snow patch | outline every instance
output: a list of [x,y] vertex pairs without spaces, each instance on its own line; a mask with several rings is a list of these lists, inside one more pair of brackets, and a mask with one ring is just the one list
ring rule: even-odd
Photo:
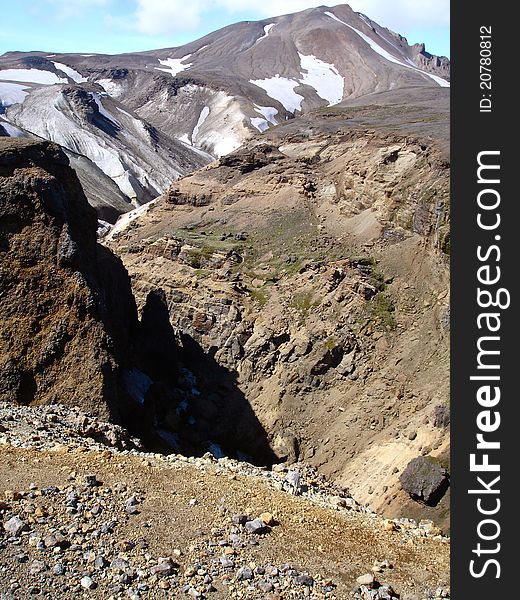
[[104,237],[110,230],[112,228],[112,224],[104,220],[100,219],[98,219],[97,233],[97,237],[100,238]]
[[239,131],[244,129],[243,122],[244,116],[239,105],[234,97],[228,95],[222,91],[212,92],[208,102],[207,107],[209,109],[210,121],[206,115],[205,121],[206,125],[203,132],[198,130],[197,146],[200,148],[210,149],[215,156],[220,157],[229,154],[241,146],[243,137],[240,137]]
[[233,135],[221,135],[216,132],[216,137],[215,142],[213,146],[213,150],[216,156],[219,157],[224,156],[238,149],[242,145],[240,140],[239,140]]
[[110,79],[98,79],[95,83],[99,84],[108,94],[108,95],[112,97],[116,97],[120,96],[123,92],[122,86]]
[[105,139],[92,133],[66,116],[68,108],[67,102],[61,94],[53,95],[52,88],[41,88],[37,92],[44,92],[43,101],[29,106],[27,101],[16,110],[24,115],[20,119],[20,114],[13,114],[11,121],[22,126],[29,131],[44,138],[55,142],[74,152],[84,155],[97,165],[106,175],[113,179],[123,193],[130,198],[136,198],[136,192],[131,182],[134,176],[129,173],[127,168],[120,160],[117,149],[110,146]]
[[27,134],[18,128],[3,120],[0,120],[0,125],[5,131],[8,135],[10,137],[26,137]]
[[185,133],[180,136],[177,139],[183,143],[188,145],[188,146],[192,147],[192,143],[187,133]]
[[269,129],[269,123],[265,119],[258,117],[254,117],[250,119],[251,123],[258,131],[263,132]]
[[440,87],[450,87],[450,83],[442,78],[422,70],[410,64],[411,61],[407,62],[398,59],[378,44],[371,38],[362,32],[343,21],[330,12],[325,12],[324,14],[348,27],[358,34],[375,52],[387,60],[403,67],[411,69],[434,80]]
[[193,372],[186,368],[181,368],[180,371],[184,379],[184,383],[190,386],[190,391],[191,395],[196,396],[200,396],[200,391],[197,386],[198,385],[197,378]]
[[261,37],[256,40],[255,45],[259,43],[262,40],[268,37],[269,35],[270,30],[277,24],[274,23],[272,23],[265,26],[264,27],[264,35],[261,36]]
[[192,65],[191,63],[183,64],[183,61],[189,58],[192,54],[189,54],[179,59],[172,58],[162,59],[158,59],[160,63],[167,68],[155,67],[155,69],[160,70],[166,72],[170,74],[174,77],[179,73],[191,67]]
[[148,390],[153,383],[152,379],[138,369],[133,369],[124,373],[124,378],[125,386],[129,394],[135,402],[136,402],[141,406],[144,406],[145,396]]
[[[196,105],[209,108],[209,114],[196,132],[197,138],[192,130],[179,132],[176,137],[183,144],[190,145],[194,149],[198,149],[202,156],[211,161],[237,149],[247,137],[250,137],[250,131],[245,122],[246,117],[237,99],[221,90],[215,90],[209,87],[189,84],[180,88],[178,102],[184,105]],[[184,120],[189,122],[189,111],[186,111]],[[206,110],[198,116],[204,118]]]
[[222,449],[219,445],[213,442],[209,442],[207,450],[213,455],[214,458],[219,459],[225,458],[225,454]]
[[334,65],[321,60],[313,55],[305,55],[298,53],[300,58],[301,66],[308,73],[302,73],[301,83],[306,84],[314,88],[320,97],[328,101],[330,106],[338,103],[343,99],[344,80]]
[[63,72],[74,81],[77,83],[87,82],[88,78],[82,76],[79,72],[68,66],[64,64],[59,62],[51,61],[57,70],[59,70]]
[[[372,25],[368,17],[365,15],[361,13],[357,13],[360,18],[370,27],[372,28]],[[324,14],[328,14],[329,17],[331,15],[327,13],[326,13]]]
[[117,110],[128,117],[134,120],[135,121],[136,119],[129,113],[125,110],[119,107],[116,107]]
[[185,146],[190,148],[194,152],[208,161],[211,162],[214,160],[214,156],[194,145],[192,143],[187,133],[185,133],[180,136],[176,138],[179,142]]
[[120,127],[120,123],[105,109],[101,101],[100,95],[97,93],[92,93],[91,95],[96,104],[101,115],[103,116],[112,123],[118,127]]
[[275,118],[278,113],[277,109],[273,107],[266,107],[254,104],[254,110],[259,113],[262,114],[266,121],[274,125],[278,125],[276,118]]
[[68,80],[60,78],[55,74],[48,71],[37,69],[5,69],[0,71],[0,80],[17,81],[47,85],[66,83],[68,83]]
[[128,227],[130,223],[141,216],[145,215],[151,207],[156,203],[159,198],[155,198],[155,199],[148,203],[124,214],[120,216],[111,230],[108,237],[110,239],[112,239],[114,235],[123,231]]
[[251,83],[265,90],[268,96],[281,103],[287,111],[294,112],[301,109],[301,103],[305,98],[293,90],[301,84],[296,80],[285,78],[277,74],[273,77],[259,80],[250,80]]
[[75,153],[83,155],[89,159],[111,179],[136,207],[141,203],[136,200],[142,192],[144,198],[156,197],[170,185],[171,181],[181,174],[182,168],[174,155],[163,156],[157,152],[146,123],[136,118],[126,117],[111,104],[107,104],[108,98],[102,91],[89,93],[99,101],[98,107],[103,109],[111,120],[121,124],[118,137],[101,127],[96,127],[85,119],[82,114],[70,110],[69,102],[59,86],[43,86],[33,90],[23,103],[9,108],[9,122],[41,137],[55,142]]
[[82,139],[76,138],[76,145],[81,153],[89,158],[108,176],[113,179],[123,193],[130,198],[136,198],[136,192],[130,181],[130,174],[126,169],[116,152],[103,147],[94,136],[88,134]]
[[191,137],[193,143],[196,139],[202,126],[207,118],[210,112],[210,108],[206,105],[201,111],[198,121],[194,129],[193,130],[192,136]]
[[0,113],[2,108],[5,108],[13,104],[22,103],[28,94],[25,90],[29,89],[28,87],[20,84],[4,82],[0,81]]

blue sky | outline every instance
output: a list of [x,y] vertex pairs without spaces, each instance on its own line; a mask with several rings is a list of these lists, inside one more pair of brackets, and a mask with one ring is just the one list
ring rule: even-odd
[[[117,53],[178,46],[231,23],[243,20],[258,20],[284,13],[294,12],[318,5],[335,6],[342,1],[312,0],[191,0],[38,0],[15,0],[3,3],[0,22],[0,54],[10,50],[39,50],[52,52]],[[350,0],[353,9],[364,13],[380,24],[400,33],[408,39],[409,43],[424,42],[430,53],[449,56],[449,0],[425,3],[417,0]]]

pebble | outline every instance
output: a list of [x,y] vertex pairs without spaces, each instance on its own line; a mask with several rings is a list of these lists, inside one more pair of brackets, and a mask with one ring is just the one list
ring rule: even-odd
[[266,525],[261,519],[258,518],[253,520],[245,522],[245,529],[250,533],[257,534],[261,534],[265,533],[269,531],[269,529]]
[[96,475],[92,474],[88,474],[84,476],[84,482],[86,486],[90,487],[94,487],[99,485],[99,481],[97,479]]
[[151,568],[150,571],[152,574],[161,577],[169,576],[173,571],[172,565],[168,562],[162,562],[157,565]]
[[92,578],[87,575],[84,576],[86,577],[82,577],[80,581],[81,587],[85,588],[87,590],[91,590],[95,585],[95,584]]
[[21,532],[27,528],[27,524],[23,521],[17,516],[12,516],[8,521],[4,523],[4,530],[12,536],[15,537],[19,536]]
[[34,575],[34,574],[38,574],[45,570],[46,570],[47,566],[46,565],[43,561],[38,560],[34,560],[31,564],[29,568],[29,572]]
[[301,476],[299,472],[294,470],[290,470],[286,476],[286,480],[291,490],[295,494],[299,494],[301,490]]
[[97,556],[94,561],[94,568],[98,570],[105,569],[108,565],[108,563],[106,559],[102,556]]
[[237,571],[236,575],[236,579],[239,581],[249,580],[253,578],[253,572],[251,568],[247,566],[243,566]]
[[272,592],[274,590],[274,586],[272,583],[265,580],[259,580],[256,585],[259,590],[266,593]]
[[386,531],[395,531],[397,528],[396,524],[392,521],[387,519],[383,521],[383,526]]
[[[29,596],[34,589],[44,598],[56,597],[71,598],[86,596],[85,591],[96,589],[101,597],[114,600],[127,597],[138,600],[155,597],[181,598],[183,593],[193,598],[211,598],[211,594],[225,585],[229,597],[238,600],[340,600],[333,583],[288,564],[272,564],[261,561],[262,553],[270,553],[271,536],[261,537],[256,534],[269,532],[278,524],[272,511],[267,510],[256,517],[251,505],[227,507],[223,499],[219,505],[220,521],[197,524],[200,532],[185,548],[169,550],[180,566],[167,557],[159,557],[154,550],[155,525],[137,516],[129,520],[124,514],[139,514],[138,507],[147,499],[144,491],[127,483],[102,484],[96,474],[83,475],[80,466],[73,463],[64,471],[62,484],[39,489],[36,484],[27,492],[7,491],[4,504],[0,503],[5,531],[0,568],[8,568],[0,575],[9,581],[7,591],[21,589]],[[63,407],[14,407],[0,403],[0,420],[5,410],[16,415],[9,427],[27,447],[54,450],[60,444],[63,452],[79,447],[95,449],[112,463],[120,456],[136,454],[141,460],[145,457],[155,466],[160,460],[169,468],[183,468],[186,464],[203,473],[214,469],[215,473],[258,478],[269,488],[301,495],[304,501],[333,510],[371,515],[370,511],[356,503],[344,489],[322,479],[313,468],[302,463],[274,466],[271,470],[226,458],[147,455],[136,449],[110,450],[89,438],[74,434],[75,427],[79,432],[85,425],[71,425],[71,415],[81,415],[80,410]],[[410,523],[398,523],[399,535],[414,537],[417,530],[424,537],[436,531],[430,522]],[[365,590],[378,593],[377,600],[395,598],[388,586],[371,587],[364,585]],[[55,411],[56,417],[51,428],[34,440],[29,432],[49,427],[48,411]],[[186,497],[183,506],[200,504],[203,499]],[[391,568],[381,561],[373,569]],[[382,519],[373,522],[381,528]],[[103,429],[101,422],[95,429]]]
[[374,577],[372,574],[368,573],[361,576],[357,577],[356,582],[361,586],[365,586],[371,589],[374,583]]
[[311,576],[303,574],[301,575],[297,575],[295,578],[295,583],[298,585],[303,585],[311,587],[314,585],[314,580]]
[[259,518],[267,525],[270,526],[274,526],[276,523],[276,521],[271,513],[267,512],[265,512],[261,514]]
[[232,516],[232,522],[237,525],[245,525],[249,518],[247,515],[243,514],[236,514]]

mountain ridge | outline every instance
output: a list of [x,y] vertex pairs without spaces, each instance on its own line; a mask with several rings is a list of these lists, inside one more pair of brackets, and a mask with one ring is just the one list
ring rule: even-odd
[[[245,140],[295,116],[314,109],[375,93],[411,87],[449,85],[449,60],[429,55],[422,44],[409,46],[405,38],[383,27],[346,5],[334,7],[321,7],[257,21],[245,21],[227,26],[182,46],[116,55],[86,54],[7,53],[0,57],[0,134],[23,135],[30,132],[59,143],[68,151],[82,154],[104,173],[95,175],[95,168],[75,162],[90,199],[103,219],[113,221],[115,215],[142,204],[163,192],[172,180],[240,147]],[[107,179],[114,181],[119,189],[105,207],[95,191],[98,186],[108,191],[111,186]],[[84,96],[82,102],[71,110],[69,86],[74,88],[76,97]],[[143,161],[163,173],[152,178],[143,172]],[[149,153],[159,150],[159,162],[150,159]],[[152,130],[156,131],[156,140],[146,134]]]

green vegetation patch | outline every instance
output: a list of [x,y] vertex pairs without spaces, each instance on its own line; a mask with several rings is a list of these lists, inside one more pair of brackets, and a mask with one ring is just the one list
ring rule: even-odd
[[395,307],[391,299],[386,295],[381,292],[376,294],[369,304],[372,314],[372,316],[379,320],[388,330],[393,330],[398,326],[394,315],[395,311]]
[[303,316],[307,316],[311,310],[320,305],[319,301],[314,301],[315,294],[314,290],[307,290],[305,291],[297,292],[293,297],[290,304],[291,307],[299,311]]

